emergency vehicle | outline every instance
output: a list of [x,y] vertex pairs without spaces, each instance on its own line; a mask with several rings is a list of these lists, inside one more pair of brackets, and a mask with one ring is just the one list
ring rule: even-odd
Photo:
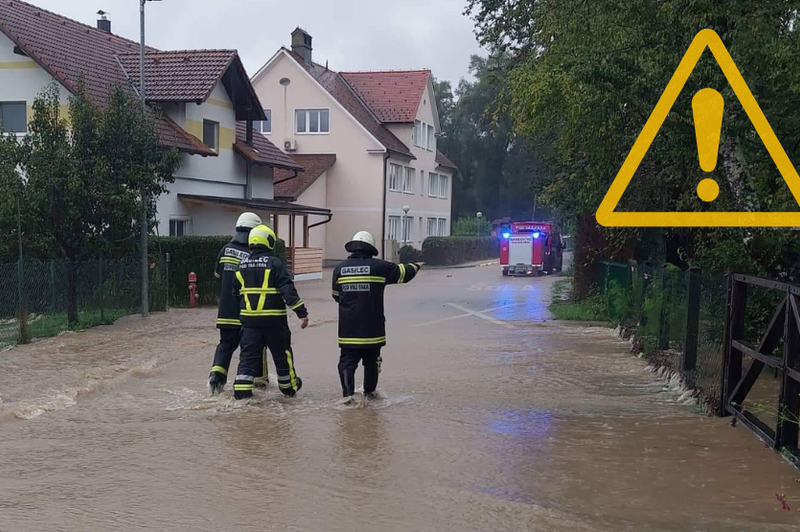
[[526,276],[547,273],[560,272],[562,268],[563,241],[558,227],[550,222],[527,221],[523,222],[514,222],[502,224],[500,230],[501,247],[500,258],[501,271],[503,276],[514,275]]

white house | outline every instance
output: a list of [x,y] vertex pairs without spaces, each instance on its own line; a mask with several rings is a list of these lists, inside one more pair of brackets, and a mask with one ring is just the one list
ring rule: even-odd
[[[181,235],[223,235],[231,233],[237,216],[244,210],[252,210],[274,224],[282,214],[307,226],[325,222],[331,218],[327,208],[274,201],[274,171],[279,170],[294,178],[303,168],[252,127],[253,122],[267,119],[236,50],[203,50],[163,51],[147,48],[145,67],[145,92],[149,108],[163,112],[155,113],[160,141],[163,146],[176,148],[181,154],[181,163],[169,192],[158,199],[157,229],[160,234]],[[44,87],[56,80],[61,88],[62,113],[66,116],[69,96],[83,82],[89,96],[100,105],[104,103],[109,85],[117,84],[138,97],[140,84],[139,44],[111,33],[111,23],[103,16],[96,27],[88,26],[17,0],[0,2],[0,120],[5,131],[25,135],[34,99]],[[303,273],[321,271],[321,250],[309,250],[305,254],[319,264],[310,265],[305,259]],[[308,248],[308,239],[297,238],[291,243]]]
[[[258,130],[311,171],[300,178],[283,181],[287,172],[276,172],[276,198],[330,210],[333,216],[331,223],[310,228],[311,245],[324,248],[324,258],[330,262],[346,257],[344,245],[358,229],[368,230],[378,237],[382,235],[381,248],[387,252],[386,242],[392,240],[420,247],[426,236],[446,236],[450,234],[451,205],[454,165],[435,147],[440,128],[431,72],[427,70],[362,72],[337,72],[312,60],[312,37],[299,27],[292,34],[292,49],[281,48],[251,79],[267,119],[257,125]],[[282,238],[291,230],[290,224],[278,222]],[[409,207],[407,216],[403,206]]]

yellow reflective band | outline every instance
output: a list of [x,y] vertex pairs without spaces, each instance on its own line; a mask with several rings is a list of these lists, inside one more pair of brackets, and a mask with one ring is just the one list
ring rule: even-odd
[[417,273],[419,270],[419,266],[415,263],[411,263],[410,265]]
[[266,310],[241,310],[240,313],[241,316],[288,316],[288,311],[284,309],[283,310],[271,309]]
[[219,261],[219,263],[224,263],[237,264],[237,265],[241,263],[241,259],[240,259],[233,257],[222,257]]
[[236,391],[251,391],[254,389],[254,385],[250,384],[234,384],[232,388]]
[[220,274],[215,271],[214,274],[216,278],[220,278],[221,277]]
[[216,322],[217,325],[234,325],[241,326],[241,324],[240,320],[236,319],[218,318]]
[[339,343],[346,344],[366,344],[364,345],[376,344],[385,342],[386,338],[384,335],[383,337],[369,338],[339,338]]
[[285,352],[287,356],[287,362],[289,367],[289,371],[290,383],[292,389],[296,391],[298,390],[297,383],[296,375],[293,364],[293,359],[292,355],[291,350],[286,350]]
[[337,296],[339,296],[339,292],[337,291],[332,291],[333,296],[339,297]]
[[272,288],[263,289],[261,288],[245,288],[240,290],[240,294],[278,294],[280,293],[278,289]]
[[350,277],[346,277],[340,278],[337,281],[338,284],[359,283],[385,283],[386,281],[385,277],[371,276],[354,276]]
[[[237,271],[235,275],[240,284],[240,292],[247,289],[244,279],[241,272]],[[250,301],[246,294],[243,299],[244,299],[247,311],[252,310]]]
[[257,310],[263,310],[266,300],[266,292],[268,289],[269,278],[271,270],[265,268],[264,275],[262,285],[261,287],[262,291],[258,301]]
[[301,298],[296,304],[290,307],[293,310],[295,310],[304,305],[304,302]]
[[399,281],[398,279],[398,284],[402,284],[404,281],[406,270],[405,265],[403,264],[399,264],[400,274]]
[[213,366],[211,371],[214,372],[220,373],[226,376],[228,375],[227,369],[221,366]]

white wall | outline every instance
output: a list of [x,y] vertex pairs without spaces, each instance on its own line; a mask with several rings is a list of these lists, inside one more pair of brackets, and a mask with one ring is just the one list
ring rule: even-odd
[[[252,81],[261,103],[272,111],[272,133],[267,137],[281,148],[285,139],[295,139],[298,154],[337,154],[336,162],[327,172],[325,206],[333,211],[333,219],[325,228],[325,260],[340,260],[348,256],[343,245],[359,230],[368,230],[378,238],[381,233],[383,153],[368,153],[368,150],[381,150],[382,146],[356,121],[290,57],[281,52],[270,67]],[[324,108],[330,110],[330,133],[313,135],[294,133],[294,110],[298,108]],[[286,88],[279,83],[282,78],[288,78],[291,82]],[[309,204],[299,199],[299,204]]]

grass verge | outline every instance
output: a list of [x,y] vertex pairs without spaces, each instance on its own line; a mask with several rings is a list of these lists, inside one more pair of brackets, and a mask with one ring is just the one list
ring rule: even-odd
[[600,294],[598,293],[592,293],[585,299],[581,301],[577,301],[573,300],[571,295],[572,287],[572,278],[563,278],[552,284],[552,300],[550,306],[550,310],[555,320],[584,321],[609,321],[606,306]]
[[[65,331],[71,330],[75,331],[88,329],[96,326],[113,324],[118,319],[131,313],[131,311],[122,309],[106,309],[102,315],[99,310],[80,312],[77,323],[70,327],[65,313],[30,316],[27,325],[27,331],[30,338],[42,338],[55,336]],[[14,321],[12,325],[0,329],[0,347],[4,347],[18,343],[19,337],[18,325]]]

